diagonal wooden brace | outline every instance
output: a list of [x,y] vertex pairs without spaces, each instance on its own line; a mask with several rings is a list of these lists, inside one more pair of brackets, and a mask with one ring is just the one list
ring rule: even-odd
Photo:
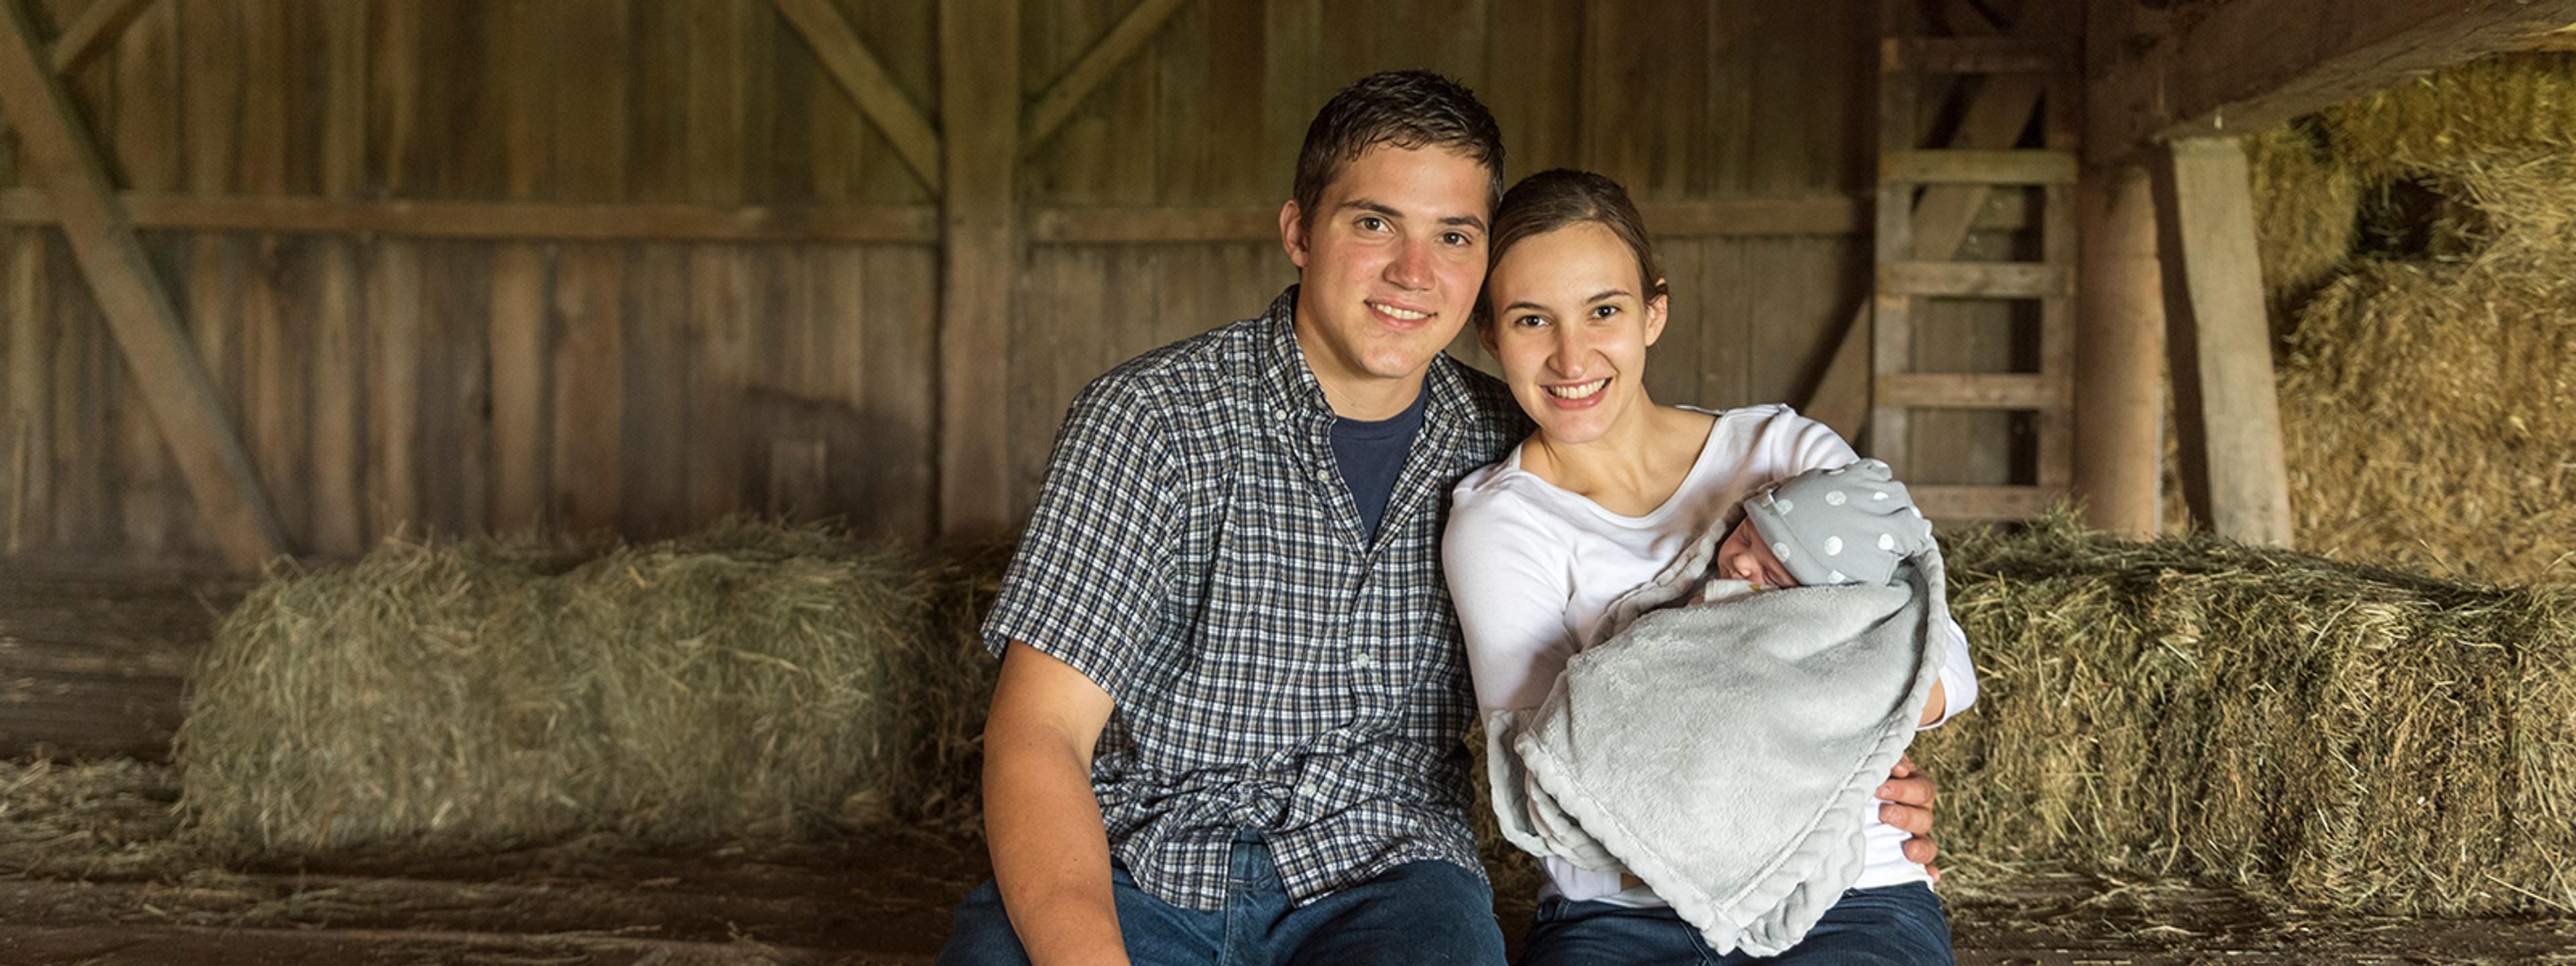
[[40,183],[51,192],[63,232],[156,422],[223,556],[232,566],[249,571],[290,550],[276,509],[185,330],[177,310],[156,276],[90,139],[50,68],[50,61],[18,2],[0,2],[0,106],[20,130],[25,155]]

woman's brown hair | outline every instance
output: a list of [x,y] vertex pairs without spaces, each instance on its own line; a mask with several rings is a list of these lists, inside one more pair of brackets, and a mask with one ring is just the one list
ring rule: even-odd
[[[1518,241],[1580,223],[1600,224],[1622,240],[1632,251],[1638,261],[1643,302],[1668,295],[1668,286],[1638,211],[1623,188],[1615,180],[1593,172],[1565,169],[1552,169],[1527,176],[1509,189],[1499,206],[1488,247],[1489,272]],[[1493,315],[1481,294],[1473,318],[1481,332],[1493,326]]]

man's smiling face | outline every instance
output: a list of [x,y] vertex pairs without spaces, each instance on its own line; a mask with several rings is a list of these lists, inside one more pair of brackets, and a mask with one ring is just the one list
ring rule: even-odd
[[1379,144],[1351,160],[1321,194],[1314,212],[1300,212],[1293,202],[1282,212],[1283,232],[1291,259],[1302,269],[1295,328],[1310,367],[1333,400],[1369,395],[1364,386],[1417,379],[1467,322],[1485,275],[1491,171],[1467,156],[1438,147],[1408,149]]

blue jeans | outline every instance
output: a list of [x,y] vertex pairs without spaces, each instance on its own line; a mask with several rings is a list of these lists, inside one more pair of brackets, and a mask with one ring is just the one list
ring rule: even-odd
[[[1477,873],[1443,861],[1407,862],[1363,884],[1327,895],[1301,907],[1292,907],[1258,833],[1244,832],[1235,839],[1224,909],[1200,910],[1169,904],[1141,890],[1125,868],[1112,866],[1112,882],[1121,931],[1133,966],[1262,966],[1300,964],[1371,964],[1462,963],[1501,966],[1505,961],[1503,941],[1492,910],[1492,890]],[[1007,918],[995,883],[989,880],[970,893],[954,913],[951,938],[937,960],[938,966],[1025,966],[1029,961]]]
[[1698,932],[1669,907],[1631,908],[1608,903],[1570,901],[1557,896],[1541,900],[1520,966],[1641,966],[1671,964],[1706,966],[1767,963],[1801,966],[1926,966],[1953,963],[1948,922],[1936,895],[1922,882],[1895,886],[1847,891],[1799,945],[1777,957],[1762,960],[1739,952],[1723,956],[1713,954]]

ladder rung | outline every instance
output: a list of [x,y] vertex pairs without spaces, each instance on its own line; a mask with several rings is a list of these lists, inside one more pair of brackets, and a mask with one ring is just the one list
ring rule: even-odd
[[1923,486],[1908,486],[1909,493],[1924,516],[1938,523],[2026,519],[2040,516],[2065,495],[2063,488],[2040,486]]
[[1877,376],[1875,405],[1940,409],[2066,410],[2072,393],[2066,381],[2055,376],[2023,373],[1893,373]]
[[2045,150],[1913,150],[1885,152],[1880,158],[1880,178],[1883,183],[2023,185],[2072,184],[2078,179],[2079,162],[2074,152]]
[[1876,288],[1883,294],[1934,297],[1984,298],[2043,298],[2072,296],[2072,273],[2065,267],[2041,263],[2019,262],[1947,262],[1907,261],[1880,265]]
[[1886,72],[1917,72],[1943,74],[2068,73],[2071,59],[2062,48],[2006,37],[1920,37],[1887,39],[1882,50],[1882,70]]

